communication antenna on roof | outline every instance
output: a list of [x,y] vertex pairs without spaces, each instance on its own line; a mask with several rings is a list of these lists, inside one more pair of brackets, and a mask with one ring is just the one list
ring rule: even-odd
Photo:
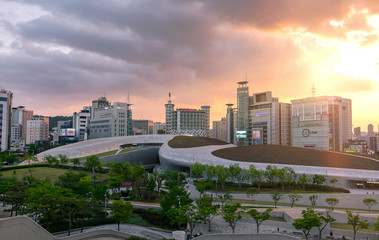
[[315,83],[313,83],[312,86],[312,97],[315,97],[316,92]]

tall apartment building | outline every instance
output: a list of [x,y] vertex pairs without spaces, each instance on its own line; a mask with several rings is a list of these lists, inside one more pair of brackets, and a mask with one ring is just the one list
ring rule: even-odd
[[257,93],[250,97],[249,98],[249,118],[250,122],[249,129],[251,129],[249,143],[253,145],[268,144],[287,145],[291,145],[291,104],[279,102],[278,98],[272,97],[271,91],[266,91],[268,92]]
[[154,126],[154,125],[153,121],[149,120],[133,120],[133,129],[134,135],[146,135],[153,134]]
[[249,89],[247,85],[248,81],[240,81],[242,82],[238,82],[237,95],[237,108],[238,112],[237,123],[237,131],[242,132],[244,132],[244,134],[239,134],[240,137],[237,138],[237,144],[241,146],[245,146],[249,144],[248,139],[249,136],[247,135],[249,131]]
[[226,142],[234,144],[236,143],[236,136],[237,122],[238,112],[236,108],[233,108],[233,105],[235,104],[229,103],[225,105],[227,105],[226,124]]
[[105,97],[102,97],[92,102],[90,125],[89,138],[91,139],[107,137],[125,136],[132,135],[132,127],[133,123],[131,118],[132,116],[130,106],[131,104],[128,103],[116,102],[112,105]]
[[197,136],[209,136],[210,114],[210,106],[201,106],[201,109],[179,108],[174,111],[174,105],[171,100],[171,95],[169,92],[169,99],[167,104],[165,104],[166,112],[165,110],[166,116],[166,134],[180,135],[187,134]]
[[48,141],[49,139],[49,119],[48,117],[40,116],[34,116],[33,120],[29,120],[27,121],[26,130],[26,144],[33,144],[38,141]]
[[355,129],[354,127],[354,131],[353,138],[356,140],[360,140],[361,134],[361,127],[356,127]]
[[312,97],[301,99],[291,100],[292,104],[292,145],[296,147],[302,147],[322,150],[343,151],[343,145],[348,142],[349,139],[352,139],[352,121],[351,100],[335,96],[321,96],[319,97]]
[[0,151],[4,151],[8,149],[10,145],[11,126],[12,120],[11,114],[12,110],[12,105],[13,93],[4,89],[0,89]]
[[214,138],[223,141],[227,141],[227,122],[225,117],[218,121],[213,121],[212,136]]
[[166,128],[166,127],[165,123],[158,122],[154,122],[153,125],[153,134],[165,134]]
[[83,109],[79,112],[77,113],[76,111],[73,115],[73,127],[75,130],[75,137],[80,141],[88,140],[89,138],[89,126],[91,114],[91,107],[83,107]]

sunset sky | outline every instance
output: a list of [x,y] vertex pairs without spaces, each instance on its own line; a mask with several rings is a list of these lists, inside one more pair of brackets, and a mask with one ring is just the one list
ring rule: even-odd
[[189,107],[198,108],[202,105],[211,105],[211,120],[218,120],[227,113],[225,103],[236,103],[236,82],[245,80],[246,71],[250,94],[269,90],[283,102],[311,96],[312,82],[316,87],[316,95],[335,95],[353,99],[353,127],[360,126],[365,132],[369,123],[374,124],[374,130],[378,132],[379,116],[379,1],[349,0],[209,0],[190,1],[178,0],[67,0],[18,0],[10,1],[0,0],[0,85],[14,93],[14,106],[22,105],[40,115],[69,115],[85,106],[90,105],[92,100],[105,95],[111,102],[126,101],[128,90],[133,104],[133,118],[164,121],[164,106],[171,90],[176,107]]

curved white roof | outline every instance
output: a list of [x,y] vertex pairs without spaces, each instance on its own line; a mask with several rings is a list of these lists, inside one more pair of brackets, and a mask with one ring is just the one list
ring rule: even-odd
[[249,162],[229,160],[212,155],[212,152],[219,149],[234,147],[236,146],[231,144],[225,145],[215,145],[190,148],[171,148],[166,141],[161,147],[159,153],[159,157],[162,165],[167,166],[174,165],[172,166],[188,167],[195,162],[198,162],[202,164],[215,165],[223,165],[227,167],[233,164],[239,164],[240,168],[249,169],[250,165],[254,165],[258,169],[264,169],[269,165],[274,165],[280,168],[288,166],[294,169],[297,174],[303,174],[303,173],[311,175],[317,174],[326,176],[347,178],[356,180],[360,179],[365,180],[370,179],[374,180],[379,178],[379,171],[371,170],[352,169],[344,168],[325,167],[298,165],[291,165],[270,163],[268,158],[267,163]]
[[172,139],[175,135],[139,135],[135,136],[127,136],[117,137],[101,138],[89,140],[71,144],[66,145],[48,150],[36,155],[40,162],[46,155],[57,156],[60,154],[66,155],[69,158],[79,158],[97,154],[119,149],[120,145],[129,144],[138,144],[159,143],[163,143],[167,142]]

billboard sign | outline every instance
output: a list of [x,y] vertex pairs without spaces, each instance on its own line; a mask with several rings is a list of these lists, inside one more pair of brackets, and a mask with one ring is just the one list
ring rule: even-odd
[[252,129],[252,135],[253,145],[258,145],[262,144],[262,130],[260,129]]
[[74,137],[75,135],[75,129],[71,128],[67,128],[65,129],[61,129],[60,132],[60,136]]
[[239,138],[247,138],[247,131],[237,131],[236,133],[236,137]]
[[360,153],[360,150],[358,149],[345,148],[344,151],[344,152],[351,153]]

